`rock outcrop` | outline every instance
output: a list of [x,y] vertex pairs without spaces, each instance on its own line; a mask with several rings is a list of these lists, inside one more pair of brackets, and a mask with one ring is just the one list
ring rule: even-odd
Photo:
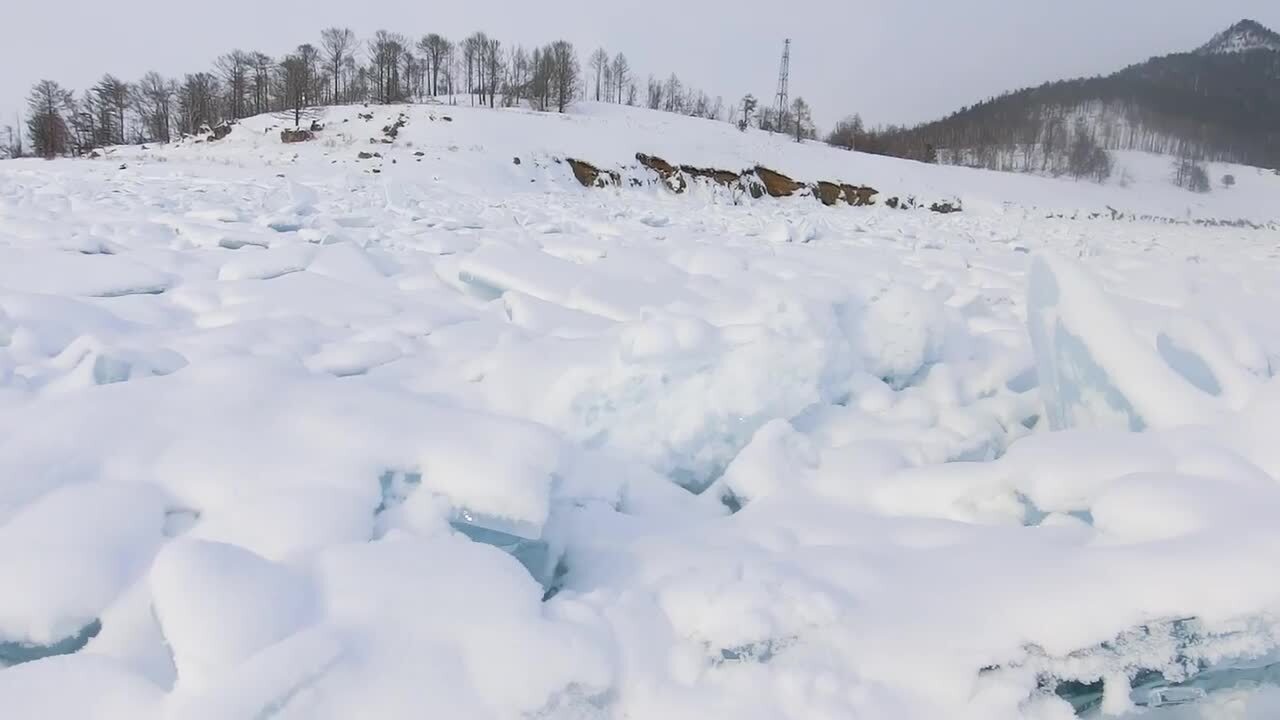
[[585,187],[597,187],[602,188],[611,185],[617,186],[621,184],[621,175],[616,171],[603,171],[588,162],[566,157],[566,161],[570,166],[576,179]]
[[803,189],[804,185],[776,171],[758,165],[753,171],[763,184],[765,191],[772,197],[788,197]]
[[293,129],[285,129],[281,131],[280,136],[282,142],[287,144],[310,141],[315,138],[315,134],[311,130],[300,128]]

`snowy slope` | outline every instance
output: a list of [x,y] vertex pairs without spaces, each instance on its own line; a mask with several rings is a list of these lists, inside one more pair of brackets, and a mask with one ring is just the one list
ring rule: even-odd
[[[1168,186],[1137,156],[1129,188],[924,165],[845,152],[650,111],[589,105],[568,116],[437,106],[327,109],[315,142],[281,145],[282,118],[249,118],[222,141],[112,149],[100,159],[0,163],[0,668],[0,708],[18,718],[829,718],[1058,720],[1096,712],[1155,719],[1274,716],[1280,644],[1280,498],[1278,230],[1197,224],[1193,219],[1275,220],[1278,178],[1235,167],[1237,188],[1196,197]],[[693,166],[740,170],[762,164],[801,180],[872,184],[886,196],[963,199],[964,213],[823,205],[811,197],[750,199],[704,183],[676,195],[635,167],[637,151]],[[623,188],[582,188],[562,159],[573,157],[622,172]],[[382,127],[408,120],[389,144]]]

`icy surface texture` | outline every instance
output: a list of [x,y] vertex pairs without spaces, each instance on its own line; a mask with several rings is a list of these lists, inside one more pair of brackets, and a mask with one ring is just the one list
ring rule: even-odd
[[[1152,720],[1274,719],[1280,552],[1280,323],[1274,175],[1224,165],[1237,187],[1194,199],[1167,184],[1165,158],[1122,156],[1135,182],[1128,189],[901,162],[644,109],[581,103],[566,115],[452,106],[357,106],[314,111],[326,128],[317,142],[281,146],[277,117],[246,118],[221,141],[112,149],[104,159],[0,162],[0,666],[0,717],[49,720],[666,719],[1068,720],[1078,711]],[[863,182],[901,200],[963,197],[964,213],[823,205],[812,197],[756,199],[698,180],[676,196],[635,163],[640,150],[679,164],[736,171],[759,163],[802,180]],[[620,171],[623,188],[585,189],[571,175],[566,156]],[[377,158],[359,158],[403,112],[408,121]],[[1248,218],[1264,228],[1201,226],[1186,220]],[[1111,220],[1107,205],[1172,221]]]

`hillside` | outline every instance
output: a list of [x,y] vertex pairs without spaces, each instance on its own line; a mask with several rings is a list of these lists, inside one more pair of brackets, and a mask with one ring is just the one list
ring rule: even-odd
[[[1167,162],[1149,152],[1122,153],[1121,162],[1130,177],[1126,187],[1099,187],[1042,177],[1021,177],[960,167],[934,166],[866,153],[850,153],[815,142],[797,143],[783,135],[754,130],[740,132],[728,124],[611,104],[585,102],[568,115],[441,105],[345,106],[311,111],[304,125],[314,120],[325,127],[314,142],[284,145],[278,133],[292,124],[292,115],[265,115],[241,121],[225,139],[209,142],[202,136],[166,146],[112,148],[98,163],[109,165],[125,159],[136,169],[208,168],[226,164],[286,166],[308,173],[318,168],[369,175],[375,171],[392,187],[419,182],[426,174],[447,184],[446,192],[487,194],[534,193],[575,185],[570,169],[556,161],[573,158],[622,174],[625,193],[637,183],[649,188],[658,177],[637,163],[638,152],[678,165],[738,173],[762,165],[808,185],[823,181],[873,187],[880,207],[893,198],[927,207],[935,202],[953,202],[971,210],[1037,212],[1085,216],[1096,213],[1186,220],[1267,222],[1280,220],[1280,211],[1266,200],[1280,190],[1280,176],[1250,167],[1218,162],[1209,167],[1215,179],[1231,173],[1237,180],[1232,188],[1195,196],[1169,186]],[[383,132],[404,116],[393,143]],[[361,152],[381,157],[360,159]]]
[[882,151],[923,159],[930,145],[947,161],[1005,170],[1066,173],[1070,149],[1081,128],[1101,147],[1113,151],[1140,151],[1273,168],[1280,165],[1280,36],[1255,22],[1245,20],[1219,34],[1198,50],[1157,57],[1106,76],[1053,82],[1003,95],[968,107],[944,119],[909,129],[893,131],[875,140]]
[[[25,720],[681,720],[1074,720],[1212,720],[1274,717],[1280,702],[1280,447],[1280,265],[1276,175],[1223,164],[1240,178],[1234,188],[1194,196],[1167,185],[1165,158],[1134,152],[1127,188],[936,165],[858,153],[666,113],[587,102],[566,115],[440,105],[344,106],[309,110],[300,133],[290,116],[260,115],[168,145],[108,147],[93,158],[0,161],[0,715]],[[875,203],[820,202],[824,187],[875,187]],[[789,189],[791,195],[749,192],[755,181]],[[961,212],[934,212],[927,206],[949,199]]]

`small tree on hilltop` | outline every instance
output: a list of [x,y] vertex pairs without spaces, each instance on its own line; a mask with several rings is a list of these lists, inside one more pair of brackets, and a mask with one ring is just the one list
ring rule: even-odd
[[1230,188],[1234,186],[1236,182],[1234,175],[1230,174],[1225,174],[1222,179],[1222,185],[1227,188]]
[[744,131],[751,126],[752,119],[758,106],[758,99],[752,94],[748,94],[741,100],[741,117],[738,122],[738,127],[740,131]]
[[810,107],[802,97],[798,97],[792,102],[791,111],[795,140],[799,142],[813,137],[816,133],[813,127]]
[[43,79],[33,87],[28,97],[29,114],[27,123],[34,153],[43,158],[50,159],[68,153],[71,136],[65,117],[73,101],[72,93],[53,81]]

